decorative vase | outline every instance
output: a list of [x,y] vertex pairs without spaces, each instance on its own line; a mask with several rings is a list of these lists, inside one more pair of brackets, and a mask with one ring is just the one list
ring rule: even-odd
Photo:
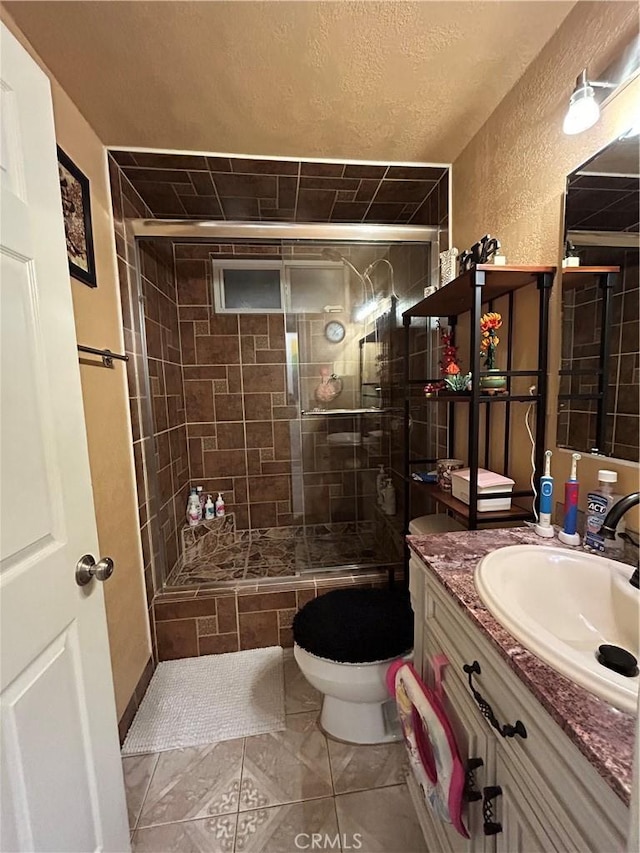
[[505,390],[507,385],[507,380],[505,376],[500,374],[498,369],[490,369],[488,373],[480,376],[480,388],[490,394],[493,394],[501,392]]

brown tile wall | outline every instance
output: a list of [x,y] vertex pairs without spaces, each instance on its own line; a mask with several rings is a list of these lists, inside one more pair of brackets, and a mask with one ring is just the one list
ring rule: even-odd
[[[605,423],[605,446],[599,450],[611,456],[637,462],[639,458],[640,415],[639,284],[638,249],[588,248],[582,250],[584,265],[620,265],[621,273],[613,291],[611,307],[610,350],[608,377],[609,385]],[[561,380],[561,393],[595,393],[597,389],[597,374],[601,333],[601,294],[596,282],[563,292],[562,369],[593,371],[586,375],[564,376]],[[597,402],[588,400],[563,401],[558,416],[557,445],[588,452],[595,447]]]
[[[217,315],[212,304],[211,257],[292,256],[302,259],[322,258],[320,251],[308,247],[182,244],[175,247],[192,485],[202,483],[207,491],[223,490],[228,507],[236,513],[238,529],[367,520],[373,517],[376,468],[388,461],[382,444],[350,448],[334,446],[327,439],[334,432],[366,432],[384,427],[381,418],[299,418],[297,406],[287,405],[285,379],[284,318],[279,315]],[[360,406],[359,363],[359,340],[365,332],[362,323],[352,323],[349,310],[330,316],[345,325],[345,340],[339,344],[329,343],[324,334],[327,315],[307,314],[289,318],[299,334],[300,404],[303,410],[319,405],[313,396],[324,368],[338,372],[344,385],[341,395],[326,408]],[[339,247],[362,270],[373,260],[384,255],[387,249],[365,247]],[[361,284],[351,278],[351,300],[355,305],[362,300]],[[388,287],[384,265],[376,268],[380,290]],[[301,467],[295,465],[296,447],[300,447]],[[416,252],[424,260],[424,248]]]
[[348,587],[384,587],[389,583],[386,570],[323,579],[298,580],[289,583],[267,584],[261,590],[257,587],[220,593],[208,591],[193,592],[187,597],[178,593],[169,593],[157,597],[154,603],[155,629],[157,639],[158,661],[279,645],[287,648],[293,645],[291,626],[295,612],[309,600],[333,589]]
[[192,486],[202,484],[208,493],[223,491],[228,512],[234,512],[238,529],[272,527],[299,523],[292,511],[291,458],[291,423],[297,420],[297,407],[287,405],[284,315],[258,315],[216,314],[212,302],[210,247],[192,247],[184,251],[177,245],[175,261],[182,354],[187,432]]
[[148,487],[155,475],[155,466],[148,463],[153,454],[153,424],[146,391],[141,318],[139,307],[136,249],[133,238],[127,229],[127,220],[152,214],[111,156],[109,156],[109,167],[115,235],[125,347],[125,351],[129,358],[127,365],[127,374],[134,460],[135,467],[147,603],[151,625],[151,608],[153,597],[161,575],[161,548],[160,537],[154,534],[155,526],[151,522],[157,511],[152,499],[153,491]]
[[153,423],[157,490],[161,536],[165,554],[167,577],[171,573],[179,557],[181,548],[179,532],[184,523],[189,484],[189,466],[178,310],[172,245],[165,241],[150,241],[138,242],[141,289],[143,297],[143,306]]

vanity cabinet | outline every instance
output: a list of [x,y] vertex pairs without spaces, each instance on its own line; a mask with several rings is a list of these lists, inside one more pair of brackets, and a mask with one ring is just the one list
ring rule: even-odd
[[449,825],[435,819],[411,775],[408,782],[429,850],[475,853],[549,853],[553,851],[607,853],[624,850],[629,821],[628,809],[512,670],[493,645],[450,596],[421,560],[413,556],[410,565],[410,589],[415,615],[415,665],[425,682],[435,688],[434,659],[444,654],[449,661],[442,671],[443,703],[453,725],[461,758],[468,768],[465,822],[471,838],[465,840]]

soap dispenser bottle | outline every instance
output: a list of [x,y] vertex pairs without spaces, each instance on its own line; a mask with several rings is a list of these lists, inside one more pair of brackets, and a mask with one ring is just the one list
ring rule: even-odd
[[192,488],[188,499],[186,516],[189,526],[194,527],[202,520],[202,509],[198,495],[195,488]]
[[216,514],[216,508],[211,495],[209,494],[206,501],[205,506],[205,520],[211,520],[215,518]]
[[225,516],[225,506],[224,499],[222,493],[219,493],[215,502],[215,513],[218,518]]
[[382,494],[383,497],[382,510],[387,516],[394,516],[396,513],[396,493],[390,476],[385,483]]

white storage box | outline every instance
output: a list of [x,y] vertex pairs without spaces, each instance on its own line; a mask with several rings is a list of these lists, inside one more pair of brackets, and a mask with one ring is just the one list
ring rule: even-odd
[[[478,468],[478,495],[477,512],[510,510],[511,506],[511,497],[506,497],[495,500],[482,500],[480,496],[504,492],[512,492],[515,481],[509,478],[485,469]],[[451,471],[452,489],[452,496],[469,505],[470,481],[470,468]]]

